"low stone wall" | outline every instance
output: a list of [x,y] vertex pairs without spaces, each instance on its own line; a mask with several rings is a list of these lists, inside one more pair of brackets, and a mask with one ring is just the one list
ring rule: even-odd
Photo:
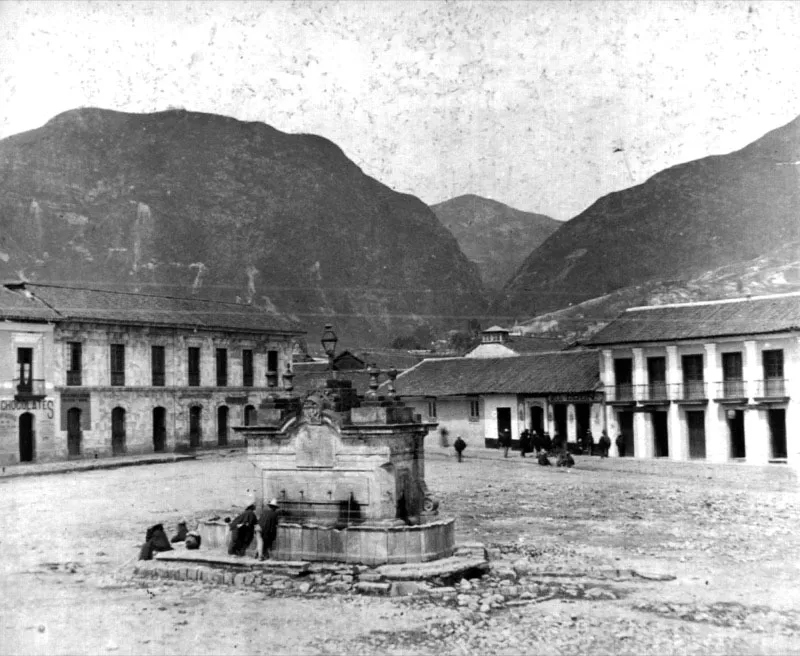
[[[414,526],[356,526],[340,529],[310,525],[280,524],[276,541],[271,552],[271,557],[278,560],[291,561],[307,560],[375,565],[426,562],[451,556],[455,549],[455,518],[449,518]],[[202,538],[202,548],[224,548],[227,526],[223,521],[208,520],[199,522],[198,530]]]

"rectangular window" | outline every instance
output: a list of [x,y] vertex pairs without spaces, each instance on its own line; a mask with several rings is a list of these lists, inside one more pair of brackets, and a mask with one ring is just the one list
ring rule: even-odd
[[67,386],[78,386],[82,385],[82,343],[78,342],[67,342]]
[[615,389],[615,400],[632,400],[633,398],[633,361],[631,358],[615,358],[614,363]]
[[125,386],[125,344],[110,344],[110,354],[111,386]]
[[161,387],[165,385],[165,346],[155,345],[151,347],[151,367],[152,385],[155,386]]
[[218,387],[225,387],[228,383],[228,368],[227,349],[223,348],[216,348],[216,383]]
[[269,387],[274,387],[278,385],[278,351],[272,350],[267,351],[267,381]]
[[470,413],[469,418],[472,420],[476,420],[480,418],[480,401],[476,399],[472,399],[474,400],[470,400]]
[[737,398],[746,396],[744,388],[743,375],[743,361],[741,352],[731,352],[727,353],[722,353],[723,393],[723,398]]
[[649,400],[663,400],[668,399],[666,383],[666,361],[665,357],[651,357],[647,359],[648,379],[648,396]]
[[437,417],[437,408],[435,399],[429,399],[428,402],[428,416],[433,418]]
[[705,391],[703,365],[703,354],[689,355],[682,356],[682,368],[684,387],[684,398],[689,399],[700,399],[705,398]]
[[243,373],[242,384],[246,387],[252,387],[254,380],[253,357],[253,351],[248,349],[242,350],[242,367]]
[[188,347],[188,386],[200,386],[200,347]]
[[17,348],[18,381],[17,388],[19,392],[31,392],[33,389],[33,349],[27,347]]
[[762,350],[762,359],[764,382],[764,396],[784,396],[784,358],[782,349]]

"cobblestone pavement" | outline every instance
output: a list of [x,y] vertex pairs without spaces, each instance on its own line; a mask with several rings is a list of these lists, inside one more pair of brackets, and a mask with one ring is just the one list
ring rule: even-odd
[[379,588],[358,582],[363,569],[316,571],[302,578],[271,576],[231,580],[226,584],[133,576],[137,548],[147,526],[162,520],[171,532],[178,518],[233,512],[254,486],[254,471],[241,452],[173,464],[0,480],[0,594],[0,644],[4,653],[62,653],[509,654],[800,654],[800,517],[797,475],[787,468],[580,458],[573,470],[538,467],[534,460],[471,448],[460,465],[447,450],[431,446],[427,454],[426,479],[444,514],[458,516],[458,542],[483,542],[489,551],[491,568],[487,576],[453,584],[439,581],[392,587],[393,596],[366,596]]

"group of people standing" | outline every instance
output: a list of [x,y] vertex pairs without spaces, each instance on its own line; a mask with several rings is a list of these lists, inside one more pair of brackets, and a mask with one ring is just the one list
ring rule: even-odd
[[256,541],[256,556],[260,561],[269,558],[269,553],[276,538],[279,516],[278,503],[276,499],[272,499],[264,510],[260,518],[256,514],[256,504],[249,504],[241,514],[229,522],[228,555],[244,556],[255,537]]

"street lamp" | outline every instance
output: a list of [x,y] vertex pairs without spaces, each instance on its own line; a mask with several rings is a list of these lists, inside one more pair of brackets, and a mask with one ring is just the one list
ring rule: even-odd
[[329,369],[331,372],[332,377],[333,375],[333,365],[336,345],[338,342],[338,338],[331,324],[326,324],[321,339],[321,343],[326,354],[329,360]]

